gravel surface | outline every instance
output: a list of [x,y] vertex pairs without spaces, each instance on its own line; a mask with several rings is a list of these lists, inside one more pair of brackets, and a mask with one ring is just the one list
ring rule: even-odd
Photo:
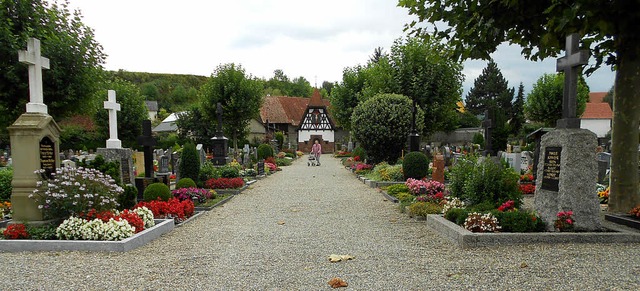
[[[29,253],[1,253],[0,289],[88,290],[331,290],[327,282],[334,277],[340,277],[349,284],[348,290],[392,290],[529,289],[598,290],[602,289],[635,290],[640,289],[640,248],[635,244],[579,244],[511,246],[461,250],[427,228],[425,222],[410,219],[376,191],[364,185],[340,165],[338,160],[325,155],[321,167],[308,167],[305,159],[298,160],[282,171],[261,180],[223,206],[215,209],[143,247],[126,253],[53,252]],[[350,255],[356,257],[352,261],[329,263],[329,254]]]

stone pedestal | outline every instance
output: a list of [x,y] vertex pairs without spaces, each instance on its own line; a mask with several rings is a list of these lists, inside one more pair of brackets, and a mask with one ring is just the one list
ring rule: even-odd
[[96,152],[98,155],[102,155],[106,161],[116,161],[120,163],[120,174],[121,180],[123,184],[133,184],[135,176],[133,170],[133,151],[128,148],[98,148]]
[[211,139],[211,143],[213,155],[212,162],[215,165],[223,165],[227,164],[228,146],[228,139],[225,137],[215,137]]
[[597,141],[596,135],[587,129],[557,129],[542,136],[540,148],[540,157],[537,172],[535,199],[535,209],[540,216],[547,224],[547,229],[552,231],[558,212],[570,210],[574,212],[575,230],[593,231],[601,229],[599,203],[596,191],[597,167],[595,152]]
[[28,197],[35,189],[38,176],[33,172],[42,168],[48,173],[54,172],[60,166],[59,153],[59,144],[60,128],[50,115],[43,113],[24,113],[8,128],[10,136],[14,174],[12,182],[12,192],[11,201],[14,213],[12,220],[33,223],[43,223],[43,213],[37,207],[36,201]]
[[433,160],[433,165],[432,180],[437,181],[441,183],[444,183],[444,171],[445,165],[444,156],[439,154],[437,156],[436,154],[434,161]]

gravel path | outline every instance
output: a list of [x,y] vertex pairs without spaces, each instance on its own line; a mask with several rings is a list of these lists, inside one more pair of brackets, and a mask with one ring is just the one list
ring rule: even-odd
[[[328,290],[327,280],[338,276],[348,282],[350,290],[541,289],[595,290],[601,289],[636,290],[640,288],[640,246],[633,244],[601,245],[597,244],[527,245],[461,250],[427,228],[424,222],[410,219],[378,193],[358,181],[334,159],[325,154],[322,167],[307,167],[306,160],[302,159],[278,173],[260,181],[222,207],[215,209],[145,246],[126,253],[50,252],[34,253],[1,253],[0,289],[95,290]],[[327,257],[331,254],[348,254],[356,257],[353,261],[329,263]]]

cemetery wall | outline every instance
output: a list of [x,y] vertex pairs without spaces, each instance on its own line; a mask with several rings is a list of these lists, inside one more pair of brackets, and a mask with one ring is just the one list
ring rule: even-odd
[[472,141],[473,137],[476,133],[483,133],[483,128],[461,128],[449,133],[440,131],[435,133],[430,137],[429,141],[437,144],[464,145]]

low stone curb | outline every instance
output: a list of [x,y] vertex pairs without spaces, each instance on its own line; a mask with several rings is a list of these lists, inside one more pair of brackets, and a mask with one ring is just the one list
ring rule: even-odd
[[175,224],[175,227],[179,227],[185,224],[190,222],[204,213],[205,212],[201,211],[195,210],[195,214],[185,220],[177,224]]
[[246,183],[243,187],[236,189],[212,189],[214,190],[219,194],[230,194],[235,195],[239,194],[243,191],[248,188],[248,185]]
[[0,240],[0,251],[5,252],[42,251],[79,251],[102,252],[126,252],[137,248],[144,245],[173,230],[175,226],[173,219],[157,219],[154,227],[147,229],[133,236],[121,241],[90,241],[68,240]]
[[229,195],[229,196],[220,201],[213,205],[209,207],[195,207],[195,211],[209,211],[216,207],[220,206],[232,199],[235,195]]
[[440,215],[429,215],[427,218],[427,225],[442,236],[452,241],[459,247],[464,249],[480,247],[495,246],[503,246],[521,244],[544,243],[550,244],[567,243],[640,243],[640,233],[631,232],[623,229],[614,229],[619,232],[586,232],[580,233],[560,232],[538,233],[473,233],[447,220]]
[[395,197],[390,195],[385,191],[381,191],[381,192],[386,199],[394,203],[399,203],[399,199]]

